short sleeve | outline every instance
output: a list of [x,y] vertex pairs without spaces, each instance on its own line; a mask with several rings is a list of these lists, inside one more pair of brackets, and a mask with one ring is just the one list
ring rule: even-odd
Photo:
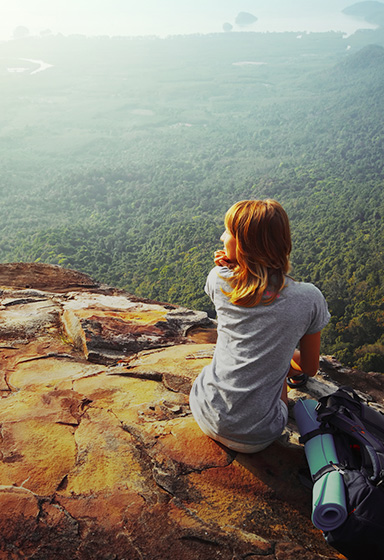
[[218,267],[215,267],[215,268],[211,270],[207,278],[204,289],[207,294],[210,298],[213,303],[215,298],[214,297],[216,282],[217,281]]
[[208,296],[209,296],[213,303],[215,303],[215,294],[220,278],[224,279],[229,277],[232,275],[232,271],[226,267],[214,267],[210,272],[207,278],[204,290]]
[[313,293],[313,300],[312,315],[310,324],[307,330],[306,334],[314,334],[320,331],[327,325],[329,321],[331,316],[329,312],[327,303],[323,295],[320,290],[316,287],[312,285]]

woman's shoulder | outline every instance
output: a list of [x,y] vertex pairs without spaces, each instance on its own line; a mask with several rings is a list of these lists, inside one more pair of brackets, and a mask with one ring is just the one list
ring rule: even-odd
[[330,316],[326,300],[320,289],[310,282],[297,282],[291,279],[289,280],[287,292],[287,301],[290,301],[291,308],[295,309],[295,315],[297,319],[297,311],[300,310],[302,317],[306,317],[310,319],[307,325],[306,334],[312,334],[321,331],[326,325],[329,322]]
[[217,266],[212,269],[209,273],[206,280],[205,287],[205,291],[214,302],[216,298],[216,294],[221,294],[223,289],[228,289],[228,281],[231,275],[231,270],[225,267],[221,267]]
[[286,277],[286,286],[289,292],[293,292],[299,294],[311,296],[316,297],[324,297],[320,289],[312,283],[308,282],[297,281],[290,277]]

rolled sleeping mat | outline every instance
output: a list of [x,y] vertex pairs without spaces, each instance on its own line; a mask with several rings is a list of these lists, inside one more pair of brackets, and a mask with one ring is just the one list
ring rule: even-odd
[[[348,516],[346,505],[345,490],[342,474],[336,470],[324,474],[314,483],[312,499],[312,522],[319,529],[325,531],[331,531],[337,528],[345,522]],[[304,445],[305,452],[311,475],[315,475],[319,470],[332,463],[337,464],[338,459],[332,434],[318,434],[309,439]],[[297,426],[302,437],[320,427],[315,409],[318,403],[314,400],[301,400],[296,403],[294,410]]]

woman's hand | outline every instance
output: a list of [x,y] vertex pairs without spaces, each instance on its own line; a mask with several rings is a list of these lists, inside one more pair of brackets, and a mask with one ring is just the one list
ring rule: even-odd
[[214,254],[214,262],[216,266],[220,266],[225,267],[231,269],[235,267],[236,263],[230,261],[227,256],[224,250],[217,250]]

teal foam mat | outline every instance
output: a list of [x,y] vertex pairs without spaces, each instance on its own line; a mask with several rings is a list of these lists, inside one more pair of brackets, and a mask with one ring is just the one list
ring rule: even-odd
[[[348,514],[346,506],[345,489],[342,474],[335,470],[325,474],[314,484],[312,500],[312,522],[318,528],[325,531],[331,531],[340,526],[347,518]],[[322,468],[331,463],[339,463],[332,434],[319,434],[308,440],[305,444],[305,452],[311,475],[315,474]],[[294,412],[299,432],[303,436],[319,428],[315,408],[318,402],[314,400],[299,400],[294,407]]]

